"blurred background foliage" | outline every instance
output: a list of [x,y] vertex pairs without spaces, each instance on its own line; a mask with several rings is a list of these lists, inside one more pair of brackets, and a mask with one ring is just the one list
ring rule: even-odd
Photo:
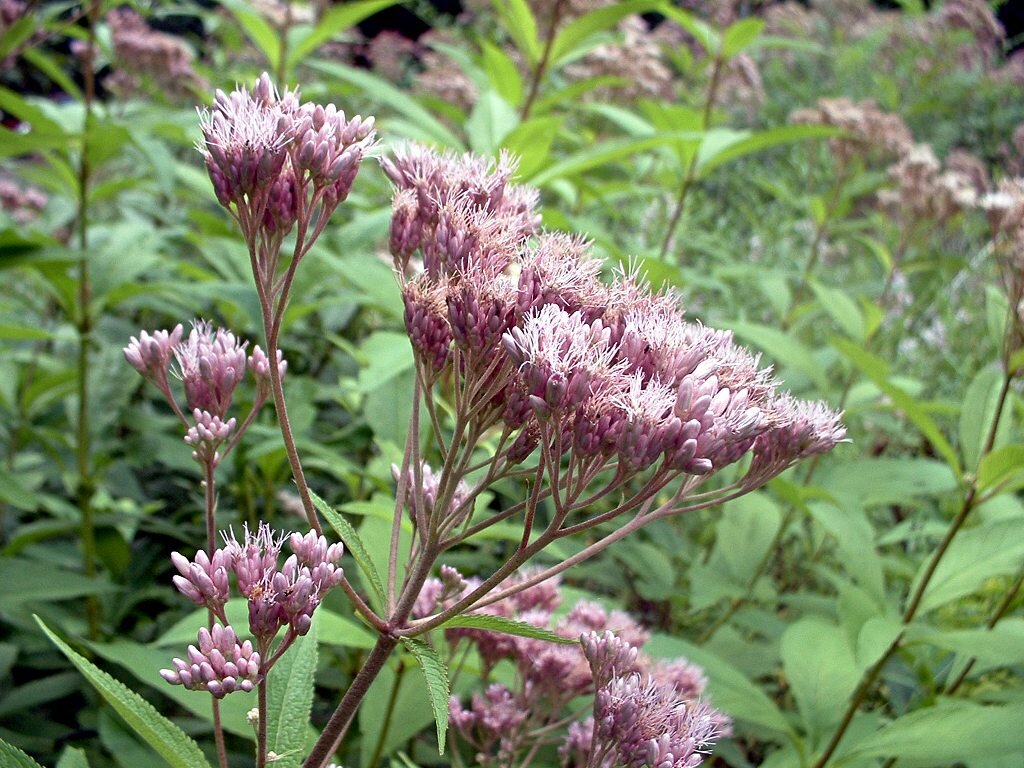
[[[156,673],[192,632],[196,619],[170,585],[172,549],[192,553],[202,540],[202,494],[177,421],[123,360],[121,349],[138,330],[208,317],[256,343],[261,326],[244,244],[214,197],[197,152],[196,106],[263,71],[317,99],[377,119],[383,149],[414,139],[458,151],[519,156],[519,181],[539,187],[545,227],[587,234],[610,270],[636,264],[656,284],[679,292],[690,314],[758,349],[795,394],[845,408],[851,443],[737,502],[659,524],[569,573],[567,591],[631,611],[656,633],[651,648],[704,665],[712,702],[736,720],[711,762],[735,767],[929,765],[1011,768],[1024,762],[1024,597],[1024,481],[1020,395],[1005,349],[1014,297],[982,203],[1006,180],[1024,173],[1024,58],[1012,53],[1015,41],[982,0],[880,7],[858,0],[801,3],[536,0],[428,2],[0,2],[0,412],[0,737],[48,764],[139,767],[155,761],[38,630],[34,612],[210,748],[206,698],[165,685]],[[385,254],[391,189],[372,161],[299,273],[284,340],[293,427],[316,493],[349,514],[372,551],[387,552],[393,463],[404,440],[413,372],[398,290]],[[345,765],[439,763],[425,692],[398,667],[384,675],[365,704]],[[268,412],[222,469],[220,522],[301,526],[286,456]],[[321,622],[314,723],[325,719],[372,640],[339,598]],[[224,705],[233,759],[245,766],[252,739],[240,693]],[[497,537],[467,545],[451,563],[470,575],[510,543]],[[508,484],[489,503],[507,505],[523,492]]]

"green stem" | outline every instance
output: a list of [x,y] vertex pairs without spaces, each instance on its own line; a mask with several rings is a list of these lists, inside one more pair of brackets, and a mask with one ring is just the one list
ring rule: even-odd
[[[80,253],[78,268],[78,295],[79,315],[77,324],[78,340],[77,381],[78,418],[76,441],[76,465],[78,477],[76,495],[80,515],[85,577],[95,578],[97,559],[93,503],[95,484],[91,463],[91,435],[89,415],[89,374],[93,324],[90,308],[91,292],[88,257],[88,193],[91,171],[88,156],[87,138],[93,122],[93,105],[95,98],[95,80],[93,70],[93,54],[95,47],[95,27],[99,20],[100,2],[94,0],[88,9],[87,44],[82,62],[85,111],[78,178],[77,236]],[[89,595],[86,601],[89,638],[96,641],[99,636],[99,607],[95,595]]]
[[[1004,596],[986,624],[986,629],[992,630],[1005,615],[1024,585],[1024,566],[1018,572],[1016,579]],[[955,694],[963,683],[976,663],[977,657],[971,657],[957,677],[946,687],[945,694],[950,696]]]
[[544,48],[541,57],[533,73],[529,92],[520,114],[520,121],[527,121],[538,94],[540,84],[550,62],[550,56],[552,49],[565,0],[556,0],[548,27]]
[[[659,259],[665,260],[685,207],[686,200],[689,192],[696,180],[699,152],[699,147],[694,151],[689,163],[677,197],[672,215],[659,252]],[[720,51],[716,56],[713,64],[712,73],[702,115],[702,122],[701,129],[706,132],[710,124],[712,111],[716,100],[722,70],[724,66],[724,59]]]
[[[955,537],[977,504],[977,481],[976,476],[968,488],[960,509],[948,528],[942,541],[936,549],[909,600],[901,620],[904,627],[908,626],[916,616],[931,580]],[[830,741],[812,768],[823,768],[836,750],[869,690],[886,664],[899,648],[903,638],[902,630],[883,655],[862,679]],[[992,422],[980,455],[984,457],[992,451],[1013,376],[1008,372],[1004,377]]]

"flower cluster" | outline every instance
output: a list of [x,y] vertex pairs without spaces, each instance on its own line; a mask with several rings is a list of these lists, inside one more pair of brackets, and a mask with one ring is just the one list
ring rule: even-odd
[[[496,683],[473,695],[466,705],[454,695],[449,703],[450,721],[458,734],[476,750],[476,760],[482,764],[510,764],[508,758],[531,746],[530,732],[562,719],[569,703],[581,696],[596,695],[608,709],[614,681],[644,680],[646,686],[692,713],[708,717],[716,732],[725,733],[730,727],[728,717],[698,702],[707,682],[702,669],[682,659],[663,661],[650,658],[639,650],[649,638],[648,633],[624,611],[608,611],[596,602],[580,601],[563,617],[555,622],[552,617],[561,600],[557,580],[545,581],[475,613],[500,616],[550,630],[567,639],[590,638],[583,644],[558,644],[479,629],[449,629],[446,634],[450,644],[469,640],[485,664],[484,679],[500,661],[512,662],[516,670],[516,683],[512,688]],[[592,733],[593,719],[573,724],[561,749],[563,760],[572,765],[602,765],[577,759],[589,753],[592,740],[579,738],[585,733]],[[441,593],[441,581],[430,580],[421,596]],[[503,586],[512,586],[529,578],[529,573],[508,579]],[[620,738],[626,726],[617,720],[618,731],[604,739]],[[665,754],[679,745],[670,741],[664,743]],[[645,751],[652,735],[641,739]],[[617,695],[626,696],[626,691],[617,689]]]
[[[592,632],[582,637],[581,642],[593,672],[595,689],[593,718],[580,724],[572,730],[562,749],[563,759],[573,757],[573,764],[596,766],[624,766],[628,768],[694,768],[702,763],[714,740],[723,734],[724,723],[721,714],[678,687],[671,677],[652,672],[642,673],[633,670],[636,649],[611,633]],[[583,739],[582,735],[590,735],[589,743]]]
[[16,224],[23,225],[35,219],[47,204],[48,198],[43,192],[33,187],[25,186],[10,178],[0,178],[0,210],[8,213]]
[[167,682],[175,685],[179,684],[190,690],[206,690],[219,699],[236,690],[251,691],[260,679],[260,655],[248,640],[240,644],[232,627],[214,624],[212,630],[200,629],[198,635],[198,647],[192,644],[188,649],[188,662],[178,658],[172,659],[175,670],[165,669],[159,673]]
[[[458,375],[470,399],[462,404],[479,432],[498,425],[511,442],[503,458],[509,466],[522,461],[536,449],[553,466],[556,456],[568,455],[579,487],[568,489],[568,497],[579,491],[604,467],[617,467],[620,478],[654,468],[665,482],[680,476],[706,476],[754,451],[758,473],[749,480],[761,483],[810,453],[829,450],[844,435],[836,414],[821,405],[807,408],[775,392],[775,381],[756,356],[734,343],[731,334],[686,321],[673,295],[653,293],[636,274],[622,273],[609,285],[599,279],[599,263],[588,255],[586,242],[561,234],[535,233],[534,195],[508,183],[512,164],[440,155],[414,145],[382,164],[397,188],[390,245],[403,285],[406,325],[425,381],[438,382]],[[420,272],[410,257],[418,249],[424,260]],[[814,439],[793,439],[810,429]]]
[[917,144],[887,170],[894,187],[882,190],[877,195],[878,204],[892,217],[908,225],[921,221],[941,223],[946,222],[957,214],[976,205],[979,197],[988,187],[987,171],[980,161],[963,151],[951,153],[944,169],[928,144]]
[[172,553],[172,561],[179,573],[173,580],[179,591],[198,605],[207,606],[221,621],[226,621],[223,610],[229,596],[229,574],[234,574],[239,591],[249,602],[249,629],[263,649],[285,626],[297,636],[305,635],[310,628],[312,615],[326,591],[341,583],[344,574],[338,563],[343,553],[342,543],[328,544],[325,538],[312,531],[304,535],[293,533],[287,538],[291,553],[282,565],[278,565],[285,537],[276,535],[266,523],[261,523],[254,533],[247,528],[241,542],[232,534],[225,537],[225,546],[210,553],[199,551],[192,562],[179,553]]
[[800,124],[816,124],[833,126],[842,130],[849,135],[831,138],[829,142],[830,149],[840,162],[848,162],[855,157],[861,156],[886,158],[902,156],[908,152],[914,143],[908,127],[899,115],[882,111],[872,100],[856,102],[844,97],[820,99],[815,107],[795,111],[790,117],[790,122]]
[[335,106],[300,102],[298,91],[286,90],[279,94],[265,72],[251,91],[241,87],[228,94],[218,90],[212,110],[201,112],[202,140],[198,147],[204,159],[219,202],[234,214],[253,255],[254,276],[269,296],[281,289],[275,280],[283,237],[298,223],[300,235],[293,259],[301,259],[315,241],[336,207],[347,198],[364,156],[375,146],[374,118],[348,117]]
[[183,94],[191,90],[205,89],[206,84],[193,68],[193,55],[190,49],[179,37],[153,30],[139,14],[129,8],[122,7],[112,10],[107,16],[116,63],[119,69],[114,75],[113,83],[126,93],[131,93],[138,89],[138,80],[140,76],[151,79],[168,93]]
[[[256,397],[246,425],[265,402],[270,392],[270,361],[258,345],[246,356],[247,342],[240,341],[228,329],[214,328],[210,322],[196,320],[189,336],[185,337],[181,323],[171,330],[141,331],[139,337],[132,337],[124,352],[127,361],[146,379],[157,386],[187,428],[185,440],[193,449],[193,457],[199,462],[217,464],[223,457],[220,447],[236,435],[236,419],[227,415],[236,389],[248,372],[256,382]],[[171,388],[169,374],[182,381],[187,409],[181,408]],[[283,377],[287,365],[278,352],[278,370]]]

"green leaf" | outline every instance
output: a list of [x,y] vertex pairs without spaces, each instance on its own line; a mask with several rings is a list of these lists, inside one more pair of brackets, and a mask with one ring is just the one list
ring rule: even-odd
[[811,287],[821,306],[825,311],[848,336],[857,341],[864,341],[866,334],[865,323],[863,315],[856,302],[844,291],[838,288],[824,286],[812,280]]
[[1024,721],[1024,704],[1019,703],[1007,706],[985,706],[959,699],[943,699],[935,706],[924,708],[904,715],[873,734],[861,739],[853,749],[844,756],[844,762],[854,758],[898,756],[902,765],[936,766],[970,761],[978,758],[1004,756],[1024,756],[1024,744],[1021,737],[1021,725]]
[[492,0],[494,8],[516,46],[526,59],[527,63],[532,66],[539,61],[541,53],[541,46],[538,37],[537,23],[529,4],[524,0]]
[[314,691],[314,676],[317,665],[317,637],[319,621],[319,615],[314,619],[310,632],[296,641],[275,664],[267,677],[267,699],[268,749],[274,751],[280,758],[272,764],[277,768],[292,768],[300,765],[305,753],[306,740]]
[[0,594],[0,608],[8,611],[11,607],[39,601],[51,601],[66,600],[90,595],[117,592],[119,587],[99,578],[90,578],[77,573],[21,557],[5,557],[0,560],[0,582],[4,587]]
[[933,420],[918,401],[888,379],[889,367],[886,362],[866,350],[863,346],[842,338],[831,338],[829,342],[858,368],[867,375],[876,386],[890,398],[893,407],[901,410],[931,443],[935,450],[946,462],[957,477],[961,475],[961,467],[958,455]]
[[198,745],[179,728],[160,714],[150,703],[78,654],[59,638],[36,616],[36,621],[47,636],[97,690],[107,702],[144,741],[148,744],[173,768],[210,768]]
[[934,496],[947,493],[957,488],[957,479],[946,465],[935,460],[907,458],[866,458],[850,460],[830,466],[824,470],[818,484],[827,489],[833,496],[853,507],[866,508],[887,504],[907,503],[920,496]]
[[62,753],[55,767],[56,768],[89,768],[87,756],[84,750],[72,747],[67,747]]
[[747,17],[732,24],[724,32],[722,40],[722,54],[725,59],[730,59],[755,43],[763,31],[765,24],[763,20],[751,17]]
[[[839,131],[828,126],[812,125],[787,125],[751,134],[745,131],[733,131],[729,129],[714,129],[722,134],[723,140],[716,144],[713,150],[706,150],[702,147],[698,172],[699,178],[725,163],[767,148],[784,144],[837,135]],[[729,140],[724,140],[727,135]]]
[[[402,116],[406,118],[422,132],[423,136],[446,147],[458,149],[463,149],[462,143],[451,131],[405,91],[398,88],[382,78],[368,72],[334,62],[320,61],[310,61],[308,66],[329,76],[346,82],[360,89],[375,105],[389,107]],[[379,124],[387,126],[387,116],[378,112],[376,116]]]
[[289,72],[306,56],[339,34],[379,11],[394,5],[397,0],[359,0],[361,2],[333,5],[322,17],[315,27],[294,44],[288,54],[286,64]]
[[434,648],[420,639],[403,637],[402,642],[405,647],[415,658],[423,672],[432,709],[434,713],[439,752],[443,755],[445,747],[445,740],[448,724],[450,688],[447,670]]
[[912,640],[919,640],[956,653],[976,657],[982,662],[983,668],[1010,666],[1024,663],[1024,618],[1005,618],[991,629],[938,630],[921,624],[911,635]]
[[695,145],[703,135],[703,132],[686,131],[662,133],[653,136],[636,139],[613,140],[597,144],[572,154],[553,164],[530,180],[531,184],[538,186],[548,184],[557,179],[585,172],[650,149],[671,144],[677,141],[691,141]]
[[502,141],[518,123],[519,119],[517,114],[510,104],[494,91],[487,91],[478,100],[465,123],[465,129],[470,149],[476,153],[488,155],[493,154],[498,150]]
[[[280,38],[271,25],[244,0],[224,0],[223,3],[237,20],[244,31],[264,56],[269,70],[277,71],[280,61],[281,53]],[[285,84],[277,84],[283,88]]]
[[712,27],[688,12],[676,7],[674,3],[665,2],[659,10],[665,16],[678,24],[691,34],[704,49],[707,54],[714,56],[718,54],[721,46],[721,37]]
[[978,470],[977,481],[978,492],[984,492],[999,486],[1001,492],[1006,492],[1020,487],[1021,477],[1024,472],[1024,445],[1015,444],[1003,446],[982,457]]
[[383,606],[385,601],[383,584],[379,575],[367,550],[357,532],[346,519],[332,508],[321,498],[311,491],[311,499],[318,512],[322,514],[344,543],[347,550],[352,556],[368,581],[378,601],[378,607]]
[[[920,605],[920,611],[925,612],[972,593],[977,590],[984,581],[994,576],[1017,571],[1024,553],[1024,518],[1017,517],[989,522],[978,527],[960,532],[954,540],[934,571]],[[911,589],[912,594],[930,563],[927,559],[922,562]]]
[[544,116],[530,119],[518,125],[502,139],[502,146],[518,158],[517,176],[526,182],[536,173],[550,163],[550,150],[554,140],[563,122],[563,118],[558,116]]
[[[981,450],[991,427],[1003,378],[1002,370],[994,366],[986,366],[974,376],[965,393],[960,415],[959,428],[960,447],[965,469],[972,470],[978,467]],[[1004,426],[1009,420],[1003,419]]]
[[828,385],[824,370],[810,350],[791,334],[766,325],[748,322],[735,322],[730,326],[737,335],[758,347],[771,356],[778,364],[790,366],[804,374],[822,390],[828,389]]
[[574,645],[578,642],[576,639],[564,637],[548,629],[500,616],[481,614],[469,613],[453,617],[439,627],[443,629],[460,628],[467,628],[480,629],[518,636],[541,640],[555,644]]
[[523,82],[516,64],[504,51],[489,40],[484,39],[480,41],[484,69],[491,87],[496,92],[507,102],[514,106],[519,106],[523,98]]
[[559,29],[552,44],[549,59],[556,64],[564,58],[573,54],[578,47],[593,35],[611,28],[624,18],[631,15],[645,13],[659,8],[662,3],[657,0],[625,0],[591,11],[563,26]]
[[6,768],[44,768],[27,754],[0,738],[0,764]]
[[854,652],[841,628],[818,617],[802,619],[791,625],[781,637],[781,655],[785,674],[812,743],[817,743],[828,727],[839,721],[843,711],[860,678],[860,672],[854,656]]

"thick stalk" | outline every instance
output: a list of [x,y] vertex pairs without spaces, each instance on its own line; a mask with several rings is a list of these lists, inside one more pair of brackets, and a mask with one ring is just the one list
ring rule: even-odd
[[378,765],[390,728],[406,668],[404,664],[400,663],[395,678],[387,703],[383,719],[379,726],[379,735],[371,758],[367,764],[371,768]]
[[[94,54],[96,42],[95,29],[99,19],[100,3],[94,0],[88,8],[87,42],[82,60],[82,70],[84,85],[84,120],[78,172],[78,187],[77,234],[80,253],[78,276],[78,295],[79,315],[77,319],[78,344],[77,381],[78,418],[76,440],[76,459],[77,479],[76,496],[80,517],[84,573],[87,578],[95,577],[97,560],[93,508],[95,485],[91,462],[91,434],[88,403],[89,399],[88,381],[92,340],[93,320],[90,307],[91,291],[88,258],[88,194],[91,172],[88,156],[88,136],[93,123],[93,104],[95,99]],[[88,631],[91,641],[99,638],[99,607],[95,595],[89,595],[86,601]]]
[[540,84],[550,62],[550,57],[565,0],[556,0],[548,27],[544,48],[540,59],[533,73],[527,99],[523,106],[520,116],[521,121],[527,120],[538,94]]
[[376,679],[398,641],[394,636],[381,634],[378,638],[373,648],[326,725],[309,755],[303,764],[303,768],[324,768],[328,763],[332,754],[336,751],[350,726],[359,705],[372,683]]
[[267,748],[268,734],[267,717],[268,713],[267,690],[267,685],[265,675],[264,678],[257,686],[258,696],[258,713],[256,757],[256,768],[266,768],[267,762]]
[[[916,616],[931,580],[955,537],[977,504],[977,481],[976,476],[968,488],[961,508],[949,526],[943,539],[935,551],[911,596],[902,617],[903,626],[909,625]],[[836,750],[869,690],[886,664],[899,648],[903,637],[902,631],[878,661],[863,677],[828,745],[814,764],[813,768],[823,768]],[[992,450],[1013,377],[1012,373],[1006,373],[996,405],[994,416],[980,455],[983,459]]]
[[[659,253],[659,259],[665,260],[684,210],[688,194],[696,179],[699,152],[699,148],[694,150],[686,171]],[[708,129],[717,94],[722,69],[724,65],[724,60],[720,51],[716,56],[712,69],[712,73],[704,106],[701,127],[704,132]]]

